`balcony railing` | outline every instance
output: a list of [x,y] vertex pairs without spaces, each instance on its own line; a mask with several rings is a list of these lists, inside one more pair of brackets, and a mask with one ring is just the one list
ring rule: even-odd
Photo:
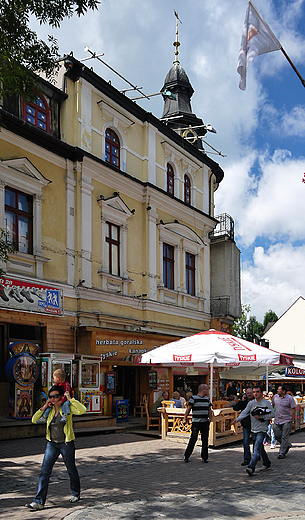
[[234,240],[234,222],[233,218],[229,215],[225,213],[224,213],[215,217],[216,220],[218,220],[218,223],[213,231],[209,234],[210,238],[215,237],[227,236],[233,240]]

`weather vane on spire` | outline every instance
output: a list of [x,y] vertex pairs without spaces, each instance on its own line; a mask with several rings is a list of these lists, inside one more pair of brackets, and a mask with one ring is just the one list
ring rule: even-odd
[[178,53],[179,55],[178,48],[180,46],[180,42],[178,40],[178,20],[182,25],[182,22],[179,17],[178,14],[178,12],[174,10],[174,14],[176,18],[176,39],[174,43],[173,44],[175,48],[175,60],[176,62],[179,61],[178,58]]

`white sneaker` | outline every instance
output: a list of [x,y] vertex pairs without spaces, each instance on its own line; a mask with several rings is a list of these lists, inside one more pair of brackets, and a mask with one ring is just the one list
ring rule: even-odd
[[24,506],[30,509],[35,510],[35,511],[44,509],[44,505],[36,502],[31,502],[33,503],[27,504]]
[[69,500],[70,503],[74,503],[79,501],[80,500],[80,496],[72,496]]

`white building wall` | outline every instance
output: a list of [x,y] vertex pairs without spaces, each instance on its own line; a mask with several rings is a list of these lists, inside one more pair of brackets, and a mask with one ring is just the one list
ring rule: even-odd
[[279,319],[266,333],[262,338],[269,340],[269,347],[277,351],[288,354],[294,354],[305,355],[305,300],[301,295]]

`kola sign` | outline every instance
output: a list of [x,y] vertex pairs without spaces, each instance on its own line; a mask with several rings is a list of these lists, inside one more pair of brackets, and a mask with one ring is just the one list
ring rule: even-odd
[[300,377],[305,378],[305,370],[295,367],[291,366],[286,368],[286,374],[285,372],[286,377]]

